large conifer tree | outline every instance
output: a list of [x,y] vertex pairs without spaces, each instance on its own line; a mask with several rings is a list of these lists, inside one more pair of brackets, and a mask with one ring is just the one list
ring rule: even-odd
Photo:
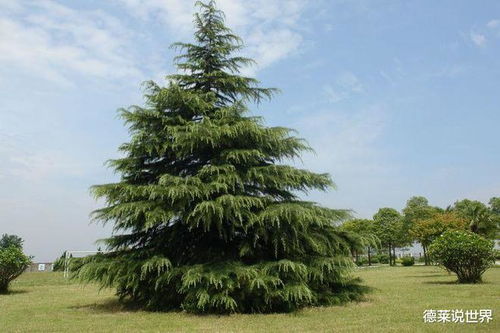
[[149,309],[157,310],[180,309],[195,313],[212,312],[217,313],[291,311],[307,305],[331,305],[359,298],[365,289],[349,276],[352,264],[348,254],[353,241],[350,236],[336,228],[335,223],[348,215],[347,211],[324,208],[298,198],[297,193],[315,189],[325,190],[333,185],[328,175],[298,169],[281,163],[309,149],[305,142],[295,137],[292,130],[281,127],[266,127],[260,118],[248,116],[246,104],[271,97],[276,90],[260,88],[257,80],[239,75],[239,68],[253,61],[233,54],[243,46],[240,40],[225,26],[223,13],[211,2],[198,4],[202,9],[195,17],[195,42],[173,44],[184,52],[175,59],[181,74],[170,75],[168,86],[162,87],[153,82],[148,82],[145,106],[133,106],[120,111],[131,131],[131,141],[119,147],[126,157],[110,161],[110,165],[122,176],[119,183],[93,186],[95,196],[106,199],[106,206],[94,212],[96,220],[114,224],[115,235],[104,241],[109,251],[89,257],[74,267],[76,277],[85,281],[98,281],[102,286],[116,288],[119,296]]

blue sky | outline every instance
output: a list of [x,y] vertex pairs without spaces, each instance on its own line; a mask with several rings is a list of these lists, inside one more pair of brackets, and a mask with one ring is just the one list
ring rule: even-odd
[[[329,207],[353,209],[359,217],[371,217],[379,207],[403,208],[408,197],[424,194],[433,205],[445,206],[465,197],[485,201],[500,194],[500,143],[498,129],[500,122],[500,1],[490,1],[391,1],[219,0],[219,6],[226,11],[228,24],[246,41],[245,54],[256,59],[259,65],[243,71],[258,77],[264,85],[280,88],[283,92],[271,102],[252,107],[252,113],[264,116],[268,125],[295,127],[317,152],[305,155],[299,166],[331,174],[339,187],[336,191],[310,194],[309,198]],[[127,131],[116,116],[116,108],[142,103],[140,83],[151,78],[162,83],[163,76],[173,72],[171,42],[191,40],[193,2],[184,0],[130,0],[88,1],[2,0],[0,4],[0,233],[13,233],[24,237],[26,251],[42,261],[51,260],[66,249],[90,250],[95,248],[94,241],[109,234],[111,228],[89,223],[89,213],[100,205],[89,196],[89,185],[115,181],[118,177],[102,165],[106,160],[117,156],[117,146],[127,140]]]

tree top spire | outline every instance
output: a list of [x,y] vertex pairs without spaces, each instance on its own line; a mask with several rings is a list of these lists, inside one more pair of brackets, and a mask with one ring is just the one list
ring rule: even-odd
[[172,43],[171,48],[180,49],[183,53],[173,59],[181,73],[167,76],[174,82],[183,88],[203,91],[207,93],[211,92],[215,94],[219,105],[226,105],[234,103],[239,100],[249,100],[259,103],[264,98],[270,99],[278,90],[274,88],[263,88],[259,87],[260,82],[254,78],[239,75],[241,68],[247,66],[256,64],[254,60],[237,54],[243,47],[243,41],[226,26],[224,13],[216,7],[216,2],[212,0],[207,3],[199,1],[195,4],[201,8],[201,12],[194,15],[194,22],[196,29],[194,35],[195,43]]

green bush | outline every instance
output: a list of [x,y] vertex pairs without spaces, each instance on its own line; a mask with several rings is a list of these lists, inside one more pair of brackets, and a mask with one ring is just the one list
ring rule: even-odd
[[447,231],[435,240],[429,248],[429,255],[435,262],[443,266],[448,270],[457,274],[459,283],[474,283],[481,282],[481,276],[487,269],[493,265],[495,259],[494,257],[493,242],[486,239],[474,233],[463,231]]
[[5,248],[0,248],[0,293],[7,293],[10,282],[16,278],[23,273],[30,263],[30,259],[22,252],[22,249],[16,246],[12,246]]
[[413,266],[415,263],[415,258],[411,256],[406,256],[401,258],[401,262],[402,266]]
[[357,261],[355,262],[357,266],[367,265],[368,263],[368,259],[365,257],[359,257]]
[[371,262],[372,264],[376,264],[379,263],[379,260],[377,256],[372,256],[371,258]]
[[378,258],[376,259],[379,263],[384,264],[388,264],[389,262],[389,256],[386,254],[378,254],[378,255],[374,257]]
[[[355,261],[355,264],[358,266],[368,265],[369,263],[368,257],[366,256],[362,256],[364,257],[359,257],[357,261]],[[371,264],[374,264],[379,263],[378,257],[375,255],[376,256],[372,256],[370,260]]]

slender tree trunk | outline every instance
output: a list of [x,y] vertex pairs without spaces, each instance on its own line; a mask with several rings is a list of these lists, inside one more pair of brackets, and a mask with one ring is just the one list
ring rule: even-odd
[[355,252],[355,259],[356,263],[359,263],[359,254],[357,250]]
[[389,262],[390,266],[392,266],[392,256],[391,245],[389,242],[388,246]]
[[396,266],[396,259],[395,246],[392,247],[393,253],[393,266]]
[[371,266],[371,249],[369,246],[367,250],[368,258],[368,265]]
[[429,265],[429,262],[426,249],[426,245],[422,244],[424,255],[424,263],[426,266]]

